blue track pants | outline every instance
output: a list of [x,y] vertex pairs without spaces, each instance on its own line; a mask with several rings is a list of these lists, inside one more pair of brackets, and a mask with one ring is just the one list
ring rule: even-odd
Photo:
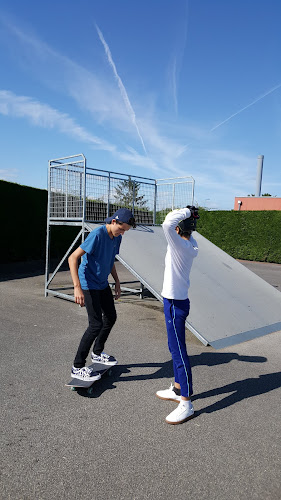
[[168,346],[172,356],[175,382],[179,384],[181,388],[181,395],[184,397],[190,397],[193,393],[191,368],[186,348],[185,331],[185,321],[189,313],[190,304],[189,299],[181,300],[168,299],[164,298],[164,310],[168,339]]

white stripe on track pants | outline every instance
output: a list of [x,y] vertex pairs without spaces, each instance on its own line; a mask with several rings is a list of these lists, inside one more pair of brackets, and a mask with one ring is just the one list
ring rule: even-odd
[[164,310],[168,339],[168,346],[172,356],[174,373],[176,383],[180,384],[181,390],[181,395],[184,397],[189,397],[193,394],[192,381],[192,376],[190,363],[186,348],[185,331],[185,321],[189,313],[190,304],[189,299],[183,300],[179,300],[163,298],[164,300]]

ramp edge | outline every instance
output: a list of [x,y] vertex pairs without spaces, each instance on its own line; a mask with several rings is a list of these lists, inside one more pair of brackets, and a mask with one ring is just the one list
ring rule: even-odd
[[251,330],[247,331],[227,337],[219,339],[214,341],[210,341],[209,344],[216,349],[220,349],[255,339],[269,334],[274,333],[281,331],[281,321],[276,323]]

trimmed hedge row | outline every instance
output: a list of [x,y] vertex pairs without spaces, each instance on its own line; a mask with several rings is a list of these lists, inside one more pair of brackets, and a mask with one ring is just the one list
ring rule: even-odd
[[[210,212],[200,209],[200,217],[197,228],[200,233],[233,257],[239,259],[281,263],[281,211],[214,211]],[[41,259],[45,259],[47,208],[47,191],[0,180],[0,202],[1,206],[0,217],[2,232],[2,241],[0,253],[1,262],[14,262]],[[51,258],[61,258],[81,228],[65,226],[52,226],[51,233]]]
[[210,212],[200,209],[200,217],[197,227],[198,232],[233,257],[237,259],[267,262],[281,263],[281,211],[212,211]]
[[[2,237],[2,243],[0,247],[0,258],[2,263],[45,259],[46,247],[47,207],[47,199],[48,195],[47,191],[0,180],[0,221]],[[60,227],[56,226],[52,226],[51,235],[52,240],[51,251],[51,258],[61,258],[77,234],[80,228],[64,226]]]

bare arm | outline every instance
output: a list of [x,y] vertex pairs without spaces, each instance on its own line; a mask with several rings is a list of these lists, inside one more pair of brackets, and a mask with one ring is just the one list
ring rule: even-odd
[[115,300],[116,300],[120,297],[121,293],[121,290],[119,278],[116,269],[115,265],[114,263],[111,272],[111,274],[115,282]]
[[75,302],[81,306],[82,308],[84,305],[84,294],[82,289],[81,286],[78,274],[78,262],[81,257],[85,254],[85,251],[80,247],[79,247],[69,256],[68,260],[70,271],[74,287],[74,292]]

